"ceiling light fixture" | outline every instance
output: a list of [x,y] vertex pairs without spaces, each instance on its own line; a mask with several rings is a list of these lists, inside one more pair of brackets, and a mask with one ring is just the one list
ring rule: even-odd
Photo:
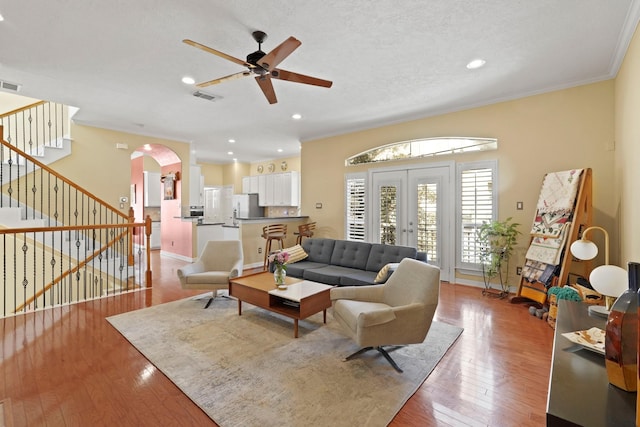
[[182,79],[182,82],[185,84],[191,85],[195,83],[195,81],[192,77],[188,76],[184,76]]
[[232,155],[235,154],[231,151],[228,151],[227,153],[228,155]]
[[229,139],[228,142],[230,143],[234,143],[237,141],[234,139]]
[[280,148],[276,150],[278,151],[276,152],[282,153],[283,151],[284,150]]
[[486,61],[482,59],[475,59],[471,61],[465,66],[469,69],[476,69],[480,68],[486,64]]
[[298,113],[296,113],[292,115],[292,119],[296,120],[300,120],[302,117],[302,115]]

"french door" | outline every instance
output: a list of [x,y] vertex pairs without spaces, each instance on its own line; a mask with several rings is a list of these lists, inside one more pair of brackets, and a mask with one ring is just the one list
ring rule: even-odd
[[441,268],[441,280],[448,281],[453,273],[450,271],[453,264],[452,214],[454,210],[451,205],[454,199],[452,192],[452,165],[447,164],[436,166],[397,170],[372,171],[372,210],[371,214],[372,222],[370,233],[374,242],[411,246],[427,253],[428,262]]

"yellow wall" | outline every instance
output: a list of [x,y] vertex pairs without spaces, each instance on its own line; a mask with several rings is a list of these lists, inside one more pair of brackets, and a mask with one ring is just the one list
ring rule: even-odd
[[[543,176],[549,172],[588,167],[593,168],[594,222],[609,229],[614,228],[616,216],[615,200],[610,188],[614,178],[614,153],[613,149],[614,127],[614,82],[610,80],[602,82],[443,115],[303,143],[301,157],[302,179],[302,213],[318,223],[317,236],[344,238],[344,177],[346,173],[363,171],[372,166],[345,167],[344,162],[347,157],[384,144],[417,138],[447,136],[498,137],[499,147],[498,151],[442,156],[420,160],[385,162],[374,167],[385,167],[408,164],[440,162],[446,160],[464,162],[497,158],[499,171],[499,219],[510,217],[522,225],[520,229],[523,233],[515,256],[523,258],[529,241],[528,234],[533,218]],[[515,210],[517,201],[524,201],[524,211]],[[322,209],[316,209],[316,203],[322,203]],[[617,255],[616,251],[611,257],[615,262]],[[516,258],[517,265],[523,264]]]
[[198,165],[201,169],[201,174],[204,178],[204,187],[213,186],[219,186],[224,185],[224,166],[217,164],[207,164],[199,163]]
[[625,267],[628,261],[640,262],[640,226],[638,213],[640,208],[640,195],[638,189],[640,182],[640,35],[637,29],[635,35],[628,49],[622,66],[615,81],[615,139],[616,143],[615,170],[615,177],[611,182],[611,188],[614,193],[611,209],[616,213],[619,220],[619,227],[616,240],[612,240],[612,245],[620,247],[621,257],[621,266]]
[[[79,125],[72,125],[71,134],[73,140],[71,149],[73,154],[52,164],[52,168],[83,187],[96,196],[115,207],[119,207],[119,196],[130,196],[130,162],[132,152],[145,144],[162,144],[172,149],[180,158],[183,164],[183,172],[189,163],[189,144],[109,130]],[[180,183],[188,189],[188,167]],[[129,148],[124,150],[115,148],[117,143],[127,143]],[[127,212],[128,204],[120,211]]]
[[250,175],[250,165],[247,163],[236,163],[231,164],[223,166],[224,173],[223,173],[225,185],[234,185],[234,194],[238,194],[242,193],[242,177]]

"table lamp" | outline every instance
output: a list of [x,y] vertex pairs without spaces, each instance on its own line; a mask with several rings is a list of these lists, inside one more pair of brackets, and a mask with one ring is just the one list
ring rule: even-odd
[[582,234],[581,239],[573,242],[570,248],[571,253],[577,258],[583,260],[592,260],[598,253],[598,248],[596,244],[586,238],[589,231],[594,230],[598,230],[602,231],[605,237],[605,264],[597,267],[590,273],[589,280],[593,288],[599,293],[605,297],[605,306],[593,305],[589,307],[589,312],[607,318],[613,303],[624,291],[628,289],[628,275],[626,270],[614,265],[609,265],[609,236],[606,230],[597,226],[592,226],[585,229]]

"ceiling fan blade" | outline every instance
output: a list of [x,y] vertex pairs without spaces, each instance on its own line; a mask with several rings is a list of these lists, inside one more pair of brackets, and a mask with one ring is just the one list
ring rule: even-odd
[[271,71],[271,77],[282,80],[293,82],[318,86],[329,88],[332,86],[332,81],[325,80],[309,76],[280,69],[275,69]]
[[216,79],[196,84],[197,87],[201,88],[221,83],[225,81],[233,80],[250,75],[251,73],[248,71],[244,71],[242,72],[236,73]]
[[237,64],[245,66],[251,68],[255,68],[255,65],[249,63],[243,60],[234,57],[214,49],[194,41],[188,39],[184,39],[183,42],[187,44],[200,49],[206,52],[210,53],[228,60]]
[[264,94],[270,104],[274,104],[277,103],[277,99],[275,93],[270,76],[267,74],[260,76],[256,76],[255,78],[257,82]]
[[293,37],[290,37],[283,42],[259,60],[260,65],[267,70],[271,70],[273,69],[296,49],[301,45],[300,41]]

